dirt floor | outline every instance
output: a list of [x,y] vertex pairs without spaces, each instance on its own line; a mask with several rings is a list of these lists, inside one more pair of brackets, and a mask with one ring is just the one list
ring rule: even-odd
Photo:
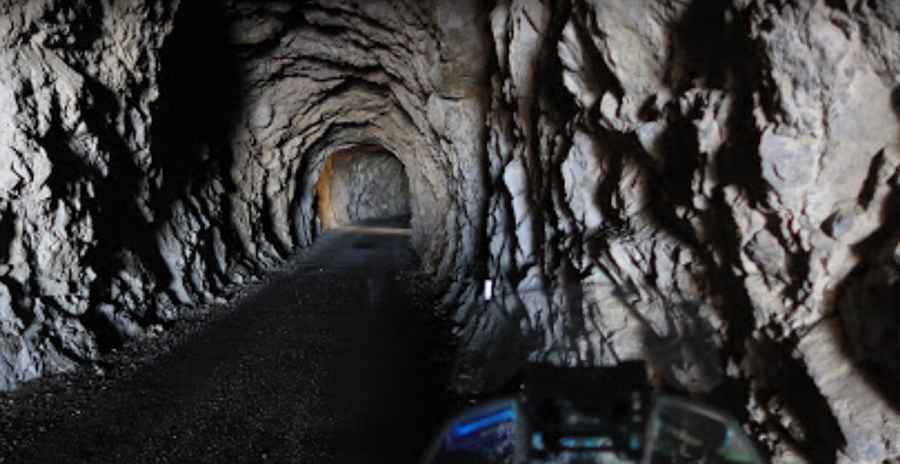
[[10,394],[0,395],[0,463],[228,463],[251,462],[334,463],[417,463],[428,441],[452,405],[445,388],[449,348],[446,324],[434,314],[415,272],[416,258],[404,229],[383,227],[330,231],[302,256],[271,276],[257,289],[237,298],[233,307],[213,309],[193,321],[182,322],[155,339],[129,345],[108,356],[102,367],[38,381]]

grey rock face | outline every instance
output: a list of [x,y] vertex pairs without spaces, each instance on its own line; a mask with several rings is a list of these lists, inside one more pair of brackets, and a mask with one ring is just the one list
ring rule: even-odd
[[318,216],[326,227],[342,226],[374,219],[403,218],[411,216],[410,204],[409,183],[405,168],[395,156],[383,152],[362,150],[336,153],[327,160],[317,184],[316,191],[318,198]]
[[[897,239],[898,137],[896,8],[873,2],[765,2],[585,1],[566,5],[514,0],[497,2],[490,16],[497,61],[489,119],[490,198],[489,202],[490,276],[503,294],[534,287],[547,289],[552,298],[526,301],[500,296],[484,311],[466,314],[474,359],[486,353],[500,365],[517,356],[564,364],[603,364],[629,358],[649,358],[658,377],[696,394],[728,392],[730,404],[745,404],[752,428],[780,462],[883,462],[900,457],[900,404],[897,400],[896,313],[896,267],[891,258]],[[472,379],[491,385],[489,369]]]
[[[900,216],[900,12],[892,1],[691,1],[657,0],[542,2],[537,0],[298,2],[230,0],[208,3],[146,0],[0,2],[0,389],[10,389],[29,379],[92,363],[109,347],[183,316],[197,305],[214,301],[312,242],[330,210],[355,221],[368,213],[410,211],[415,246],[458,323],[467,387],[484,389],[503,382],[526,359],[599,366],[633,358],[649,359],[654,379],[730,406],[778,462],[886,462],[900,458],[898,295]],[[323,208],[317,197],[317,181],[337,179],[339,208]],[[484,279],[493,281],[495,299],[478,301]],[[374,150],[387,155],[342,158],[340,154]],[[382,194],[357,196],[369,184]]]
[[414,242],[426,268],[441,283],[472,274],[483,225],[480,200],[485,186],[479,172],[483,155],[486,36],[477,1],[469,2],[466,15],[456,15],[456,6],[400,2],[341,4],[329,1],[304,3],[225,0],[211,3],[131,0],[120,2],[0,2],[0,234],[3,243],[0,270],[0,389],[11,389],[32,378],[93,363],[111,347],[185,316],[197,305],[223,301],[221,297],[313,241],[320,218],[315,206],[315,188],[326,161],[336,153],[376,147],[380,154],[337,167],[346,194],[346,220],[366,219],[369,214],[412,214]]
[[[170,2],[121,2],[113,5],[83,2],[0,2],[0,100],[0,202],[3,255],[0,277],[3,287],[0,316],[0,388],[7,389],[42,374],[70,369],[79,363],[91,362],[99,356],[97,337],[105,325],[96,312],[97,303],[113,299],[108,286],[112,280],[123,279],[150,293],[156,284],[152,277],[126,269],[115,275],[109,265],[126,241],[144,238],[132,234],[142,219],[139,211],[149,209],[148,198],[136,194],[134,172],[153,164],[149,130],[158,93],[160,52],[172,26],[174,7]],[[146,301],[137,301],[119,309],[124,313],[146,305]]]

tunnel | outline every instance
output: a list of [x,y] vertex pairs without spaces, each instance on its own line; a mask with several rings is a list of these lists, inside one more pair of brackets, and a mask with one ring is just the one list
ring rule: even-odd
[[328,229],[362,223],[375,224],[394,224],[407,227],[411,220],[409,181],[405,168],[396,156],[374,147],[357,147],[337,152],[328,157],[316,183],[316,194],[318,219],[323,229]]
[[[900,9],[890,0],[609,0],[312,0],[306,1],[28,0],[0,3],[0,444],[0,462],[145,462],[188,462],[334,461],[337,418],[354,417],[341,431],[371,440],[352,445],[359,454],[390,441],[389,405],[420,396],[423,413],[399,409],[419,446],[454,408],[485,398],[518,392],[523,373],[533,362],[577,370],[644,361],[652,388],[700,400],[731,415],[771,462],[888,463],[900,459],[900,314],[897,310],[900,250]],[[158,427],[130,420],[141,413]]]

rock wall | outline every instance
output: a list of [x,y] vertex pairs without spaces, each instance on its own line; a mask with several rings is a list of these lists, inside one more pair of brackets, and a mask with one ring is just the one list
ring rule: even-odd
[[328,157],[337,152],[372,146],[396,156],[406,168],[411,202],[413,241],[427,270],[444,282],[466,275],[476,253],[483,222],[479,201],[485,184],[479,175],[484,134],[484,102],[488,91],[482,84],[489,43],[483,24],[470,19],[484,14],[477,2],[427,4],[420,2],[311,2],[298,5],[276,2],[262,4],[247,1],[234,4],[240,18],[230,25],[231,40],[240,49],[243,86],[239,129],[232,132],[233,161],[231,172],[236,189],[230,218],[240,231],[240,240],[246,255],[264,263],[295,247],[310,245],[315,235],[315,187]]
[[344,226],[369,220],[392,220],[403,221],[411,218],[409,187],[409,183],[405,168],[401,162],[393,155],[379,151],[353,150],[333,154],[325,163],[316,186],[316,194],[318,198],[318,217],[326,228]]
[[488,120],[490,277],[498,288],[495,300],[466,314],[472,365],[492,367],[472,377],[476,386],[501,383],[510,361],[526,357],[564,364],[609,364],[621,359],[649,358],[660,381],[726,406],[744,420],[779,462],[883,462],[900,457],[900,402],[898,398],[898,331],[900,174],[898,103],[900,11],[893,1],[574,1],[500,0],[490,14],[496,62]]
[[200,305],[216,302],[309,244],[317,235],[314,188],[327,158],[336,152],[374,147],[395,157],[406,167],[414,243],[428,272],[439,282],[462,290],[483,235],[481,163],[488,37],[477,2],[431,5],[414,2],[296,2],[224,0],[216,2],[181,2],[174,0],[27,0],[23,2],[0,1],[0,212],[3,264],[0,268],[0,391],[37,377],[89,365],[124,341],[163,329]]
[[[0,212],[3,248],[0,270],[0,391],[45,373],[71,369],[77,364],[96,360],[101,351],[98,339],[109,335],[109,325],[123,313],[134,310],[134,318],[153,318],[141,307],[158,282],[142,278],[148,273],[140,255],[148,249],[142,246],[131,248],[127,244],[154,240],[140,227],[153,221],[153,203],[161,188],[146,175],[156,164],[156,153],[151,149],[153,108],[158,98],[163,45],[173,26],[174,6],[164,2],[79,2],[0,1]],[[116,300],[123,305],[114,310],[108,305]]]
[[[92,363],[112,346],[170,323],[252,279],[316,239],[316,184],[332,154],[375,147],[401,161],[408,178],[414,244],[456,319],[462,348],[462,388],[489,389],[503,383],[526,358],[597,366],[635,357],[651,360],[655,380],[731,409],[779,462],[885,462],[900,458],[900,362],[900,223],[900,118],[900,9],[891,0],[702,0],[288,1],[0,0],[0,262],[0,390],[36,377]],[[479,301],[486,278],[495,289],[491,302]]]

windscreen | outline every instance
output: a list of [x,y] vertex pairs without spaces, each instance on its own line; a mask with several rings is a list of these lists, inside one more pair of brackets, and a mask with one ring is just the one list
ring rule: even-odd
[[763,464],[764,462],[744,433],[737,421],[712,409],[681,399],[670,397],[659,397],[656,402],[649,419],[646,439],[644,464],[712,463],[717,464]]

